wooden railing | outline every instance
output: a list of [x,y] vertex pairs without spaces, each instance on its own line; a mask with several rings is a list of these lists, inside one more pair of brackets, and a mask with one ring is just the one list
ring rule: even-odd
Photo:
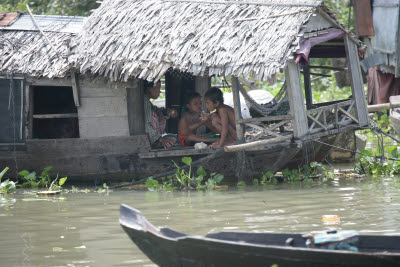
[[313,109],[309,110],[306,112],[308,120],[308,130],[311,134],[316,132],[325,131],[354,123],[358,124],[359,123],[358,119],[356,115],[355,104],[355,100],[349,100]]

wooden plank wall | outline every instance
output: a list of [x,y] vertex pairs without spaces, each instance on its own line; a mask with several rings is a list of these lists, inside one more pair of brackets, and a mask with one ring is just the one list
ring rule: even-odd
[[126,90],[123,86],[115,88],[103,83],[90,82],[86,80],[81,80],[80,102],[81,106],[78,108],[79,124],[80,138],[90,138],[112,136],[129,136],[129,131],[127,107],[127,95]]

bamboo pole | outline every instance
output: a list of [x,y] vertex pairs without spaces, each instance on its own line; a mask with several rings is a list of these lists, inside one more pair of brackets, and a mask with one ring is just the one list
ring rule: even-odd
[[386,103],[384,104],[368,105],[367,108],[368,108],[368,112],[372,113],[374,112],[378,112],[384,110],[388,110],[394,108],[400,108],[400,103]]
[[29,13],[34,23],[38,29],[44,37],[48,43],[54,51],[57,55],[58,54],[57,50],[54,46],[50,41],[46,34],[43,32],[33,15],[30,9],[28,3],[26,6]]
[[240,151],[258,146],[261,146],[269,144],[281,142],[285,141],[290,140],[293,138],[293,135],[287,135],[289,136],[285,136],[269,139],[256,141],[242,144],[233,145],[224,147],[224,151],[227,152],[231,152]]

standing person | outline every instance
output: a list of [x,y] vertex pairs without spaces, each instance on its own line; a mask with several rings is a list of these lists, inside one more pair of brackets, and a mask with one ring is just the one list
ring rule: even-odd
[[168,138],[162,137],[163,134],[165,134],[166,124],[166,120],[171,117],[176,118],[178,114],[176,110],[172,109],[161,108],[157,107],[151,103],[150,99],[156,99],[160,96],[161,80],[156,83],[152,82],[144,81],[144,105],[145,127],[145,131],[149,136],[150,142],[153,148],[159,148],[163,147],[167,148],[171,147],[174,143]]
[[223,94],[221,90],[215,87],[211,87],[204,95],[206,106],[209,112],[217,111],[211,115],[212,126],[214,127],[215,131],[221,135],[220,140],[214,143],[209,147],[221,147],[233,144],[236,140],[235,120],[234,109],[229,106],[224,104]]
[[220,140],[217,138],[204,138],[203,135],[196,135],[196,131],[200,126],[204,125],[208,127],[208,128],[212,128],[210,117],[202,112],[202,103],[200,94],[196,92],[191,92],[186,98],[186,106],[188,110],[181,118],[178,125],[178,134],[179,142],[181,146],[191,146],[198,142],[213,143]]

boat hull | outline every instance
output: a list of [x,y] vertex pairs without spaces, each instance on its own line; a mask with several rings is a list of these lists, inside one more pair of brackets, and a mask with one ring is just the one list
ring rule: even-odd
[[[378,266],[400,266],[400,237],[392,236],[360,236],[359,248],[364,252],[358,252],[338,250],[314,249],[305,247],[305,241],[300,234],[268,234],[224,232],[205,236],[189,236],[179,233],[167,228],[158,229],[151,225],[140,212],[121,204],[120,224],[134,243],[155,263],[161,266],[269,266],[276,264],[280,267],[291,266],[309,267],[318,266],[357,266],[361,267]],[[293,238],[292,246],[285,246],[287,238]],[[146,224],[136,223],[136,219]],[[370,245],[375,243],[375,247]],[[385,244],[390,247],[385,248]]]

